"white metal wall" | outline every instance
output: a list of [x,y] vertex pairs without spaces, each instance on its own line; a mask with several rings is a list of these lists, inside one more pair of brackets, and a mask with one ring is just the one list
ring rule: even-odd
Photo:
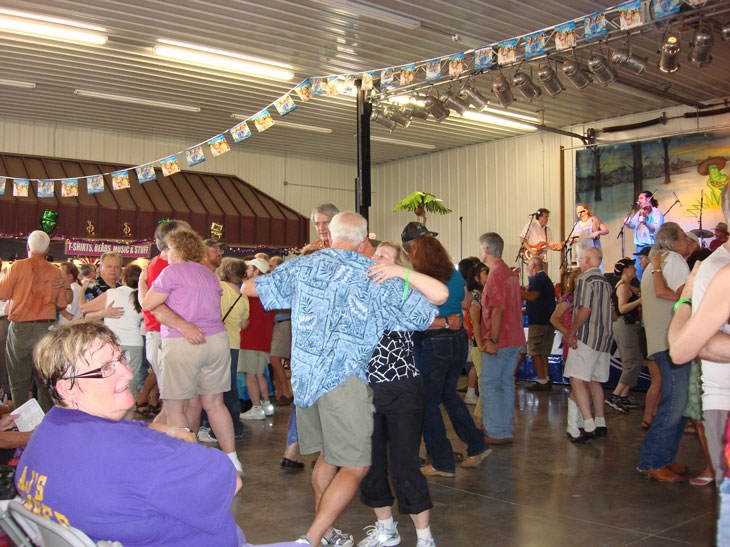
[[[246,150],[245,143],[238,145],[232,143],[232,151],[216,158],[210,157],[203,163],[188,169],[235,175],[308,217],[312,207],[324,202],[332,202],[344,210],[354,208],[354,179],[356,175],[356,165],[349,162],[338,162],[285,154],[273,154]],[[174,139],[155,138],[119,132],[0,118],[0,151],[6,152],[118,163],[133,166],[152,161],[180,151],[194,144]],[[316,237],[312,230],[312,240]]]
[[[373,203],[370,228],[382,239],[399,239],[400,232],[407,222],[416,219],[412,213],[391,212],[396,203],[412,191],[421,190],[435,194],[454,212],[447,215],[428,215],[426,226],[439,233],[439,238],[450,253],[454,261],[479,253],[478,236],[487,231],[497,231],[505,241],[504,259],[511,265],[519,248],[519,233],[528,220],[528,215],[540,207],[546,207],[552,211],[551,225],[555,238],[560,238],[560,182],[559,177],[560,145],[570,145],[570,139],[549,133],[540,133],[449,150],[376,166],[373,171]],[[559,253],[551,253],[549,259],[551,276],[556,280],[559,264]],[[572,170],[572,155],[566,154],[566,174]],[[572,210],[572,190],[566,193],[568,211]]]

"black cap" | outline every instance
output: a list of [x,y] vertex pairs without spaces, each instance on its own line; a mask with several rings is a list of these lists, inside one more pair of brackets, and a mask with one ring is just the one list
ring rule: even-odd
[[637,253],[635,253],[635,256],[646,256],[648,257],[652,249],[652,247],[644,247]]
[[615,265],[614,270],[614,275],[620,276],[626,267],[631,266],[629,265],[634,265],[634,260],[627,258],[623,258],[618,261]]
[[403,230],[401,234],[401,238],[402,242],[406,242],[411,241],[425,235],[437,236],[438,233],[430,231],[422,224],[418,222],[412,221],[407,224]]

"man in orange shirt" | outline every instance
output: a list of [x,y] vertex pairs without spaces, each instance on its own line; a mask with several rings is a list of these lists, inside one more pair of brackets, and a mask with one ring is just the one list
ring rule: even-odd
[[[56,311],[65,309],[73,300],[73,293],[66,278],[60,270],[45,259],[50,245],[50,238],[45,232],[38,230],[29,234],[26,246],[29,258],[16,261],[9,269],[5,277],[0,283],[0,300],[8,300],[7,314],[10,321],[6,346],[6,359],[13,403],[18,407],[27,401],[34,372],[32,353],[37,342],[56,320]],[[36,379],[39,402],[45,412],[53,406],[45,386]]]

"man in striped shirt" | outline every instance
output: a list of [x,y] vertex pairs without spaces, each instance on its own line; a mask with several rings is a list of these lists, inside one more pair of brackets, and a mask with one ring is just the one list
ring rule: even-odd
[[[579,263],[582,273],[578,280],[575,293],[572,324],[564,338],[564,343],[570,347],[566,362],[564,376],[570,378],[571,390],[568,412],[568,434],[572,442],[584,442],[595,436],[605,436],[607,432],[604,414],[604,395],[601,383],[608,380],[609,374],[613,316],[611,300],[612,288],[599,269],[602,259],[602,253],[596,246],[585,250],[581,255]],[[583,430],[578,429],[578,410],[585,421]],[[595,420],[591,412],[591,398],[596,414]]]

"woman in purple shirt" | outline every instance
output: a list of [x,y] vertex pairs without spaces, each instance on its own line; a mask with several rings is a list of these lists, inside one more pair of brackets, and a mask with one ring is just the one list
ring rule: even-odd
[[158,379],[161,397],[165,403],[168,425],[198,429],[200,417],[200,406],[206,410],[209,421],[222,450],[227,454],[240,474],[244,473],[235,451],[232,419],[223,401],[223,393],[230,389],[230,354],[227,334],[221,318],[220,299],[222,292],[217,276],[208,268],[200,264],[205,252],[203,243],[198,234],[189,230],[178,230],[168,235],[166,240],[169,250],[169,266],[162,271],[143,298],[142,307],[146,312],[164,304],[184,320],[197,326],[206,338],[202,344],[194,344],[187,340],[180,331],[162,323],[161,328],[163,369]]

